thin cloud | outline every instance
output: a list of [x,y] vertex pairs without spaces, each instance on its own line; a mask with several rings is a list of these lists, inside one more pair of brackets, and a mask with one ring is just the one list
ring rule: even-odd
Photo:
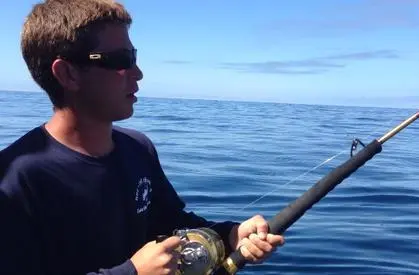
[[239,63],[229,62],[221,63],[218,68],[234,70],[240,72],[266,73],[267,74],[317,74],[326,72],[333,68],[341,68],[346,65],[340,64],[335,64],[328,62],[312,59],[314,60],[287,61],[277,61],[255,62],[245,62]]
[[392,50],[379,50],[375,51],[371,51],[354,53],[347,54],[333,55],[326,57],[320,58],[322,59],[335,60],[359,60],[380,59],[396,59],[400,58],[399,54],[396,51]]
[[337,69],[346,67],[350,61],[362,61],[376,59],[396,59],[401,57],[394,51],[388,50],[378,50],[380,51],[361,52],[327,56],[301,60],[277,61],[253,62],[224,62],[219,64],[219,68],[234,70],[240,72],[262,73],[271,74],[319,74],[327,72],[333,69]]

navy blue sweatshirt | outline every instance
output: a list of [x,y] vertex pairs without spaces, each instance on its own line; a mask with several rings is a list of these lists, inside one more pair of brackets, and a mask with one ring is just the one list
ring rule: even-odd
[[[136,132],[134,137],[123,129],[113,130],[115,149],[108,155],[97,158],[86,156],[70,149],[58,142],[41,126],[32,130],[5,149],[0,154],[0,274],[73,274],[107,274],[111,275],[136,274],[135,268],[129,258],[147,242],[155,239],[157,234],[172,235],[174,230],[180,228],[211,227],[212,222],[184,210],[185,204],[179,197],[166,177],[161,167],[155,148],[150,140],[144,135]],[[222,222],[213,227],[220,235],[228,248],[228,235],[235,222]]]

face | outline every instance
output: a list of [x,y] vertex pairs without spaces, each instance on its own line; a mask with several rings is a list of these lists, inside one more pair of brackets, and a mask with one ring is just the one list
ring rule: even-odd
[[138,86],[137,82],[143,78],[143,74],[132,58],[134,48],[131,42],[128,34],[128,30],[125,26],[113,25],[109,25],[100,31],[97,37],[99,43],[97,48],[91,52],[88,65],[84,68],[78,70],[78,88],[74,98],[77,108],[85,114],[98,120],[106,122],[110,122],[129,118],[133,113],[133,105],[137,99],[134,94],[138,91]]

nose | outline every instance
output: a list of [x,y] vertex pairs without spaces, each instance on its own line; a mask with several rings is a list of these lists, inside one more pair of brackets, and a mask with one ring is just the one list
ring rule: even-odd
[[137,80],[135,81],[139,81],[143,79],[143,73],[141,69],[139,68],[137,64],[135,64],[133,68],[132,67],[133,77]]

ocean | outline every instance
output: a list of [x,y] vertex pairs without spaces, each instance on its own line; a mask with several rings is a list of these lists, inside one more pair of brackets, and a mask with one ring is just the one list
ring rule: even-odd
[[[284,208],[334,168],[348,160],[352,141],[356,137],[366,144],[381,136],[418,110],[412,109],[332,106],[202,100],[144,98],[140,97],[133,118],[115,124],[143,131],[155,143],[165,173],[187,205],[187,209],[214,221],[232,220],[243,221],[258,213],[268,219]],[[286,243],[261,265],[247,265],[239,274],[279,274],[283,275],[326,274],[419,274],[419,120],[385,143],[382,151],[338,186],[285,232]],[[33,92],[0,92],[0,148],[2,149],[29,130],[46,121],[53,111],[46,94]]]

